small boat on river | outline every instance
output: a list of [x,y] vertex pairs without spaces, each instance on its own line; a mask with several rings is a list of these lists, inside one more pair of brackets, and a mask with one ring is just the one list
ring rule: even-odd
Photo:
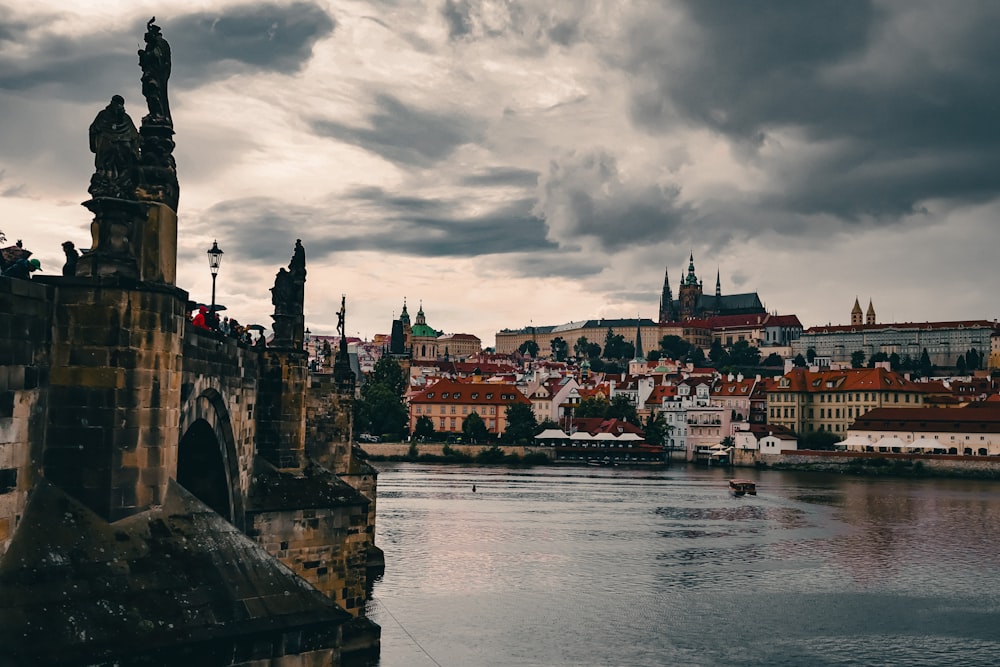
[[729,487],[732,494],[737,497],[741,497],[745,495],[756,495],[756,487],[755,482],[743,479],[731,479],[729,482]]

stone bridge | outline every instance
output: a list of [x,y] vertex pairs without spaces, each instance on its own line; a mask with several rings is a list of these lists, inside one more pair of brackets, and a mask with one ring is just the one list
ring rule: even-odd
[[[296,240],[289,266],[278,270],[272,291],[273,335],[266,345],[242,343],[188,321],[188,293],[175,285],[178,187],[165,85],[143,86],[150,112],[136,131],[117,94],[90,127],[96,166],[89,185],[92,247],[58,275],[29,280],[0,277],[0,664],[89,664],[338,665],[345,654],[378,651],[379,627],[363,617],[370,576],[382,557],[374,542],[376,473],[350,445],[355,384],[344,347],[317,372],[309,372],[304,347],[305,248]],[[141,59],[145,83],[170,73],[158,59]],[[147,50],[164,41],[152,19],[147,26]],[[128,141],[129,150],[101,148]]]

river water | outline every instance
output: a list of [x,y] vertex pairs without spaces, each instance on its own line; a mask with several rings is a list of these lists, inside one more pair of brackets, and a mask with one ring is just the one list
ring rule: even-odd
[[1000,483],[983,481],[879,479],[812,473],[750,471],[737,473],[757,481],[758,496],[730,497],[724,470],[682,467],[654,470],[583,467],[517,469],[380,463],[376,542],[386,553],[386,573],[375,585],[368,614],[383,627],[380,667],[579,666],[649,666],[1000,665]]

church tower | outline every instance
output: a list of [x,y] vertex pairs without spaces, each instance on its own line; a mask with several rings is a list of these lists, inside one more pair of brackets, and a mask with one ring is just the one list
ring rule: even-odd
[[851,317],[850,321],[852,326],[857,326],[862,324],[863,312],[857,297],[855,303],[851,311]]
[[669,270],[666,268],[665,273],[663,288],[661,295],[659,313],[659,323],[673,322],[677,319],[674,307],[672,293],[669,284]]
[[680,312],[680,319],[684,320],[693,318],[699,314],[697,311],[699,301],[702,294],[702,285],[697,278],[693,261],[693,252],[689,259],[689,264],[687,274],[683,280],[679,290]]
[[866,324],[872,325],[876,324],[876,316],[871,299],[866,313]]
[[408,351],[412,350],[412,331],[410,317],[408,312],[405,296],[401,314],[399,320],[402,326],[403,332],[403,343],[404,349]]

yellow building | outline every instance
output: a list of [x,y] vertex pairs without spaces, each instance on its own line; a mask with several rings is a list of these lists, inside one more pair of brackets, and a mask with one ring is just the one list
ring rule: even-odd
[[443,379],[410,398],[409,404],[409,428],[412,433],[420,416],[425,416],[431,419],[434,429],[438,432],[461,433],[464,419],[472,413],[478,414],[491,434],[500,435],[506,430],[507,422],[506,415],[507,407],[514,404],[525,404],[530,406],[531,402],[512,384],[477,382],[468,383],[449,379]]
[[803,368],[796,368],[780,378],[769,387],[767,398],[767,423],[786,427],[801,435],[816,431],[826,431],[844,436],[856,419],[873,409],[885,407],[922,407],[927,388],[897,373],[881,368],[848,369],[813,372]]
[[551,341],[557,337],[566,342],[569,356],[575,356],[574,347],[581,337],[587,338],[588,343],[596,343],[603,349],[609,328],[616,335],[621,335],[626,342],[635,345],[639,331],[646,349],[657,349],[662,336],[660,326],[649,318],[632,319],[595,319],[571,322],[556,326],[531,326],[521,329],[504,329],[496,333],[496,352],[500,354],[511,354],[516,352],[524,342],[531,340],[538,345],[538,358],[552,358]]

